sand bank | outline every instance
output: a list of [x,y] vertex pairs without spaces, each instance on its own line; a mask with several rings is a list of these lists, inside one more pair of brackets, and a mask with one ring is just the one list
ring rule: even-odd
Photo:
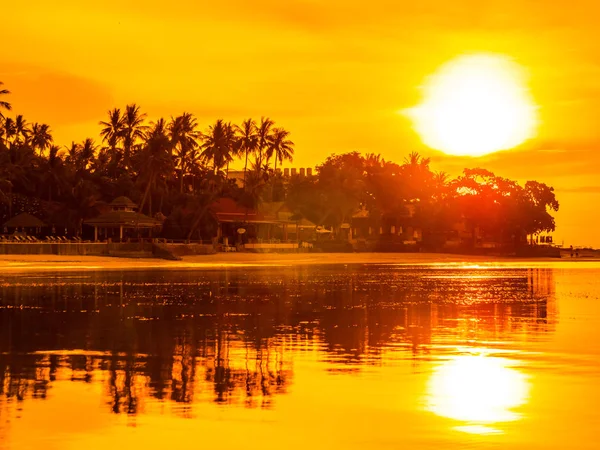
[[171,261],[155,259],[138,259],[92,256],[40,255],[0,255],[0,270],[7,272],[30,271],[67,271],[112,270],[171,269],[209,269],[233,267],[256,267],[303,266],[337,264],[434,265],[474,265],[541,266],[570,264],[574,261],[550,259],[536,259],[506,258],[483,256],[417,253],[346,253],[342,254],[330,253],[317,254],[313,253],[285,254],[220,253],[214,255],[192,256],[186,257],[181,261]]

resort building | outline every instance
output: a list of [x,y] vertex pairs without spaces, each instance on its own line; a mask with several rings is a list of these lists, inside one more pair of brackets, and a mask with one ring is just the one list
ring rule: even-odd
[[229,198],[222,198],[211,205],[210,211],[217,223],[217,242],[227,245],[244,244],[247,249],[257,247],[257,244],[272,244],[295,243],[301,241],[313,239],[316,227],[314,223],[293,213],[284,202],[262,202],[258,208],[249,208],[241,205]]
[[101,214],[97,217],[84,221],[84,225],[90,226],[94,228],[94,241],[104,240],[109,240],[117,242],[122,242],[131,239],[138,239],[144,237],[149,238],[153,236],[153,232],[161,228],[161,222],[136,211],[138,207],[135,203],[125,196],[121,196],[112,201],[109,206],[110,210]]

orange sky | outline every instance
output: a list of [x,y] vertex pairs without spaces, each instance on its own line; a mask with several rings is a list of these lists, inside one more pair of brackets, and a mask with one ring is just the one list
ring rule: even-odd
[[[417,2],[338,0],[274,0],[203,2],[192,0],[98,0],[94,2],[33,0],[3,4],[0,35],[3,45],[0,78],[13,93],[10,98],[16,113],[22,113],[31,121],[50,123],[57,142],[64,144],[98,134],[98,123],[109,108],[136,101],[153,118],[191,111],[204,127],[218,118],[237,121],[250,116],[267,115],[292,132],[297,154],[294,166],[314,166],[332,152],[358,151],[380,153],[387,159],[400,161],[413,149],[433,157],[433,169],[455,172],[466,166],[484,166],[502,176],[543,181],[555,186],[561,206],[555,238],[577,245],[588,244],[600,247],[600,236],[594,236],[600,217],[600,208],[591,208],[600,198],[600,155],[595,151],[600,141],[600,129],[597,125],[600,96],[600,33],[597,29],[600,5],[592,0],[572,0],[567,4],[528,0],[421,0]],[[448,60],[467,52],[492,52],[510,56],[529,71],[531,92],[540,108],[541,124],[538,137],[521,150],[504,152],[475,160],[451,157],[423,148],[408,122],[395,112],[419,103],[422,80]]]

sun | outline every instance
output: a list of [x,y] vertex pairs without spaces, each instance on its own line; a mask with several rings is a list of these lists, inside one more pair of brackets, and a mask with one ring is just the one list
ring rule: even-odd
[[518,420],[521,416],[517,410],[528,401],[529,393],[529,383],[525,375],[517,369],[512,367],[508,359],[483,355],[463,355],[452,358],[435,369],[429,382],[427,409],[437,415],[457,421],[457,429],[470,433],[483,434],[497,431],[493,426],[500,423]]
[[537,109],[531,95],[528,90],[524,70],[504,55],[478,54],[462,56],[447,63],[428,79],[424,87],[424,98],[422,104],[408,111],[408,116],[412,119],[415,129],[426,145],[449,154],[463,156],[480,156],[501,150],[511,149],[534,136],[537,124]]

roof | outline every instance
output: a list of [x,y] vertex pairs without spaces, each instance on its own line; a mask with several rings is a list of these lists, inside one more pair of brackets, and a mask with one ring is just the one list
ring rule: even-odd
[[[318,227],[316,225],[316,224],[305,218],[302,218],[297,222],[298,228],[303,229],[309,229]],[[293,224],[296,224],[296,222],[293,222]]]
[[239,204],[232,199],[228,198],[220,198],[211,205],[210,209],[219,222],[250,223],[277,223],[277,218],[274,216],[265,214],[254,209],[245,207]]
[[28,213],[22,213],[8,220],[3,226],[11,228],[15,227],[38,228],[46,226],[46,224],[36,217]]
[[110,204],[111,207],[125,207],[133,209],[137,209],[138,206],[132,200],[125,196],[120,196],[113,200]]
[[359,210],[355,212],[352,216],[352,218],[356,219],[361,218],[368,218],[370,215],[368,210],[364,209],[359,209]]
[[96,226],[113,227],[118,227],[122,226],[128,228],[150,228],[161,225],[161,222],[145,215],[132,211],[110,211],[99,215],[101,216],[84,221],[84,224]]

